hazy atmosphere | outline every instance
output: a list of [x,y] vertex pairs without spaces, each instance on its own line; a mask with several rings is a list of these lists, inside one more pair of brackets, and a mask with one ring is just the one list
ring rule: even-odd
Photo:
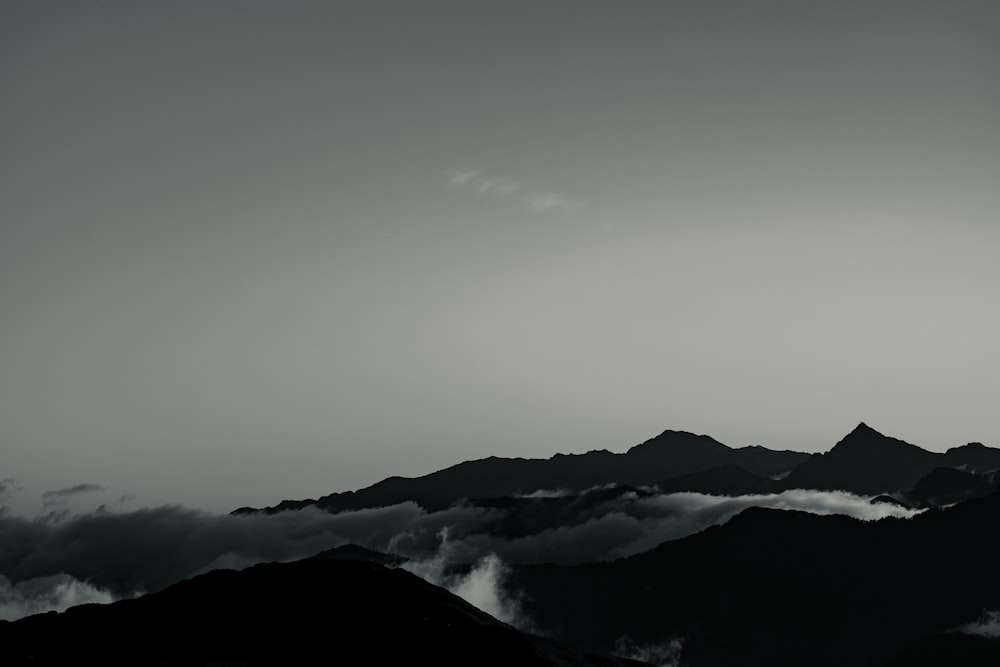
[[1000,306],[1000,4],[993,2],[357,2],[60,2],[0,1],[0,503],[16,514],[96,507],[132,509],[169,502],[218,512],[356,488],[394,474],[415,476],[470,458],[625,449],[668,428],[707,433],[728,445],[826,451],[860,421],[934,451],[976,440],[1000,446]]

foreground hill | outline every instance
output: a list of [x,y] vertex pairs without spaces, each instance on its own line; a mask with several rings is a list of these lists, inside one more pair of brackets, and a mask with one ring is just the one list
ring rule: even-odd
[[375,563],[344,559],[344,550],[291,563],[259,565],[242,571],[219,570],[184,581],[160,592],[108,605],[85,605],[0,624],[0,643],[3,647],[4,664],[41,665],[134,664],[179,665],[217,664],[240,665],[333,664],[523,665],[541,667],[639,667],[643,663],[590,653],[519,631],[492,618],[452,594],[400,569],[388,569]]
[[608,650],[626,636],[638,644],[682,643],[686,667],[813,665],[881,665],[911,651],[918,642],[934,647],[938,654],[1000,659],[1000,640],[974,640],[945,632],[978,619],[984,610],[1000,609],[1000,568],[996,556],[1000,541],[995,522],[1000,515],[1000,493],[942,510],[930,510],[913,518],[865,522],[842,516],[820,516],[798,512],[751,508],[726,523],[624,560],[572,567],[526,566],[517,569],[510,583],[524,593],[528,612],[540,630],[595,650]]

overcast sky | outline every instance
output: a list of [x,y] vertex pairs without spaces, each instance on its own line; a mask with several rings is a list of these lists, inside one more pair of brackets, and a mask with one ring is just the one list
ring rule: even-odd
[[1000,447],[1000,4],[990,1],[475,2],[27,1],[0,3],[0,477],[16,479],[12,510],[38,512],[44,491],[88,489],[46,498],[186,504],[220,511],[355,488],[393,474],[418,475],[470,458],[624,449],[669,428],[707,433],[728,444],[824,451],[860,422],[936,451],[975,440]]

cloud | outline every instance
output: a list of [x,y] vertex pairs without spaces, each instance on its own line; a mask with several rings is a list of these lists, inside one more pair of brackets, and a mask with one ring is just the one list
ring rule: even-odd
[[80,581],[87,581],[120,597],[159,589],[200,572],[221,567],[240,567],[266,561],[284,561],[303,557],[349,542],[387,546],[392,538],[406,532],[422,511],[411,503],[388,508],[331,515],[316,509],[271,515],[219,516],[172,506],[121,513],[97,512],[60,521],[0,517],[0,572],[16,582],[64,573]]
[[[14,478],[6,478],[4,479],[0,479],[0,503],[4,502],[8,498],[21,489]],[[0,516],[5,512],[5,507],[0,505]]]
[[560,194],[550,192],[533,194],[525,198],[525,202],[531,210],[538,212],[544,212],[555,211],[567,213],[574,211],[583,206],[583,201],[569,199]]
[[521,184],[513,182],[504,182],[491,183],[491,190],[502,196],[507,196],[517,192],[522,188]]
[[957,631],[968,634],[977,635],[995,638],[1000,638],[1000,610],[986,612],[975,622],[958,627]]
[[678,539],[723,522],[747,508],[754,506],[796,510],[820,514],[843,514],[864,520],[913,516],[917,511],[886,504],[872,505],[867,498],[847,493],[793,490],[778,494],[725,497],[694,493],[656,494],[630,491],[613,498],[585,502],[586,495],[568,496],[536,525],[520,518],[520,514],[539,514],[553,497],[538,497],[539,506],[508,510],[492,508],[489,512],[477,513],[473,507],[463,508],[463,521],[450,527],[445,540],[439,532],[432,533],[427,529],[448,524],[435,521],[434,513],[414,522],[404,539],[394,540],[389,546],[390,551],[412,558],[428,558],[446,543],[450,562],[473,563],[491,553],[508,563],[553,563],[569,565],[608,560],[632,555],[651,549],[664,541]]
[[445,173],[449,178],[450,185],[455,186],[462,186],[468,184],[482,174],[482,170],[463,171],[455,170],[449,170]]
[[30,579],[13,584],[7,577],[0,575],[0,620],[15,620],[24,616],[52,611],[60,612],[79,604],[94,603],[103,604],[113,602],[114,598],[110,592],[77,580],[65,573]]
[[513,624],[519,624],[525,617],[518,603],[508,595],[503,586],[503,581],[509,573],[507,566],[494,554],[489,554],[476,563],[470,572],[461,578],[452,590],[456,594],[480,609],[500,620]]
[[614,655],[652,664],[662,667],[680,667],[680,660],[683,647],[682,639],[674,638],[666,642],[647,644],[638,644],[625,634],[617,640],[612,651]]
[[481,179],[476,182],[475,187],[476,192],[481,195],[492,194],[503,196],[507,196],[518,191],[522,186],[518,183],[493,179]]
[[[450,187],[467,189],[481,196],[493,196],[507,198],[526,189],[521,183],[485,175],[484,170],[451,170],[444,172]],[[584,201],[569,198],[557,193],[540,191],[527,190],[518,200],[529,209],[537,213],[559,212],[567,213],[577,210],[584,205]]]
[[54,490],[45,491],[42,495],[42,500],[50,500],[63,498],[84,493],[88,493],[105,490],[105,487],[92,483],[84,483],[70,487]]
[[[41,495],[43,506],[50,514],[48,518],[52,521],[58,521],[70,515],[66,508],[71,499],[86,494],[92,494],[97,492],[106,491],[106,487],[93,483],[82,483],[74,486],[53,490],[46,491]],[[105,506],[101,505],[96,511],[103,511]]]
[[697,493],[679,493],[658,495],[638,500],[628,514],[637,518],[642,530],[636,541],[614,550],[614,556],[627,556],[651,549],[664,541],[676,539],[698,532],[709,526],[723,523],[749,507],[760,507],[783,510],[794,510],[823,515],[840,514],[867,521],[893,517],[910,518],[921,511],[883,503],[871,504],[869,498],[840,491],[830,492],[795,489],[776,494],[738,496],[734,497],[714,496]]
[[567,489],[540,489],[527,493],[520,494],[518,493],[513,494],[513,497],[518,498],[558,498],[570,496],[580,492]]
[[510,572],[509,567],[494,554],[488,554],[479,559],[471,568],[457,568],[453,565],[457,555],[453,551],[455,543],[448,539],[448,529],[443,529],[438,536],[441,541],[440,547],[430,557],[406,561],[400,567],[434,584],[445,588],[481,610],[502,621],[526,631],[534,630],[523,608],[520,597],[504,584]]
[[[330,514],[313,507],[273,514],[215,515],[174,506],[126,512],[99,511],[71,517],[65,514],[32,520],[0,515],[0,572],[9,582],[12,609],[53,608],[67,599],[98,601],[105,595],[121,598],[158,590],[191,576],[217,568],[243,568],[260,562],[293,560],[348,543],[413,559],[410,569],[446,587],[504,621],[525,625],[516,596],[503,589],[507,564],[548,562],[570,564],[608,560],[647,550],[666,540],[679,538],[722,522],[751,505],[822,513],[842,513],[868,520],[891,516],[912,516],[914,511],[888,504],[871,505],[866,498],[840,492],[789,491],[765,496],[718,497],[692,493],[660,494],[648,490],[600,489],[584,494],[511,499],[509,505],[465,503],[430,513],[413,503]],[[35,597],[45,602],[33,608],[20,587],[31,581],[48,582]]]

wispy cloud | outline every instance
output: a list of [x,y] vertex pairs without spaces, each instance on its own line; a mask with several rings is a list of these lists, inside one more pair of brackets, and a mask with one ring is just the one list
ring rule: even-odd
[[50,500],[64,498],[79,494],[106,490],[104,486],[92,483],[85,483],[60,489],[45,491],[42,495],[42,500]]
[[614,655],[652,664],[658,667],[680,667],[680,660],[683,648],[683,639],[674,637],[662,643],[638,644],[625,634],[616,641],[613,651]]
[[85,582],[81,582],[67,574],[62,573],[29,579],[15,583],[0,573],[0,620],[15,620],[24,616],[52,611],[63,611],[72,606],[89,603],[104,604],[114,602],[114,596],[109,592]]
[[41,496],[44,508],[53,512],[49,517],[52,520],[59,520],[64,509],[71,498],[85,494],[90,494],[107,490],[106,488],[98,484],[92,483],[83,483],[68,487],[59,489],[44,491]]
[[14,478],[6,478],[4,479],[0,479],[0,497],[13,493],[21,489]]
[[529,207],[533,210],[537,212],[559,211],[568,213],[577,210],[583,205],[583,201],[570,199],[558,193],[541,193],[532,195],[526,200]]
[[984,613],[978,621],[961,626],[957,629],[959,632],[989,637],[1000,638],[1000,611],[989,611]]
[[577,210],[585,205],[585,201],[568,197],[558,193],[532,189],[517,181],[498,178],[487,174],[484,169],[462,170],[451,169],[444,172],[449,186],[469,191],[481,196],[491,196],[501,198],[510,198],[535,213],[569,213]]
[[479,194],[495,194],[501,196],[507,196],[517,192],[522,188],[521,184],[515,182],[492,179],[488,179],[478,182],[476,189]]
[[482,172],[482,170],[463,171],[455,170],[449,170],[446,174],[449,178],[449,185],[457,187],[465,185],[471,182],[479,176]]

